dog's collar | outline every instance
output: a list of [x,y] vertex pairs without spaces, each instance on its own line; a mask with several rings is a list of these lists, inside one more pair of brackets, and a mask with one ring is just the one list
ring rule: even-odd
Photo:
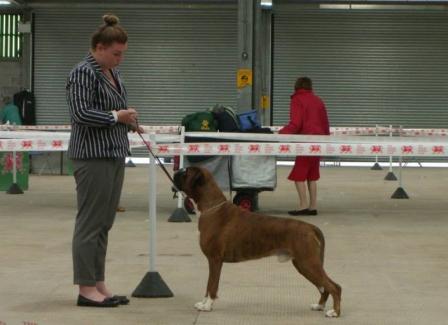
[[203,215],[213,210],[218,208],[219,207],[220,207],[229,201],[225,200],[221,202],[216,205],[213,206],[204,211],[201,211],[201,215]]

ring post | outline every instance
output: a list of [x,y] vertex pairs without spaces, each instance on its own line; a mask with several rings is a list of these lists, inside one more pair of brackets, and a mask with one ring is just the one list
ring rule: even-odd
[[13,162],[13,182],[7,191],[7,194],[22,194],[24,193],[22,189],[20,187],[17,182],[17,176],[16,157],[16,151],[13,151],[13,158],[12,156]]
[[[399,186],[396,190],[392,195],[391,198],[396,199],[409,199],[409,197],[404,189],[402,185],[402,157],[400,154],[399,159]],[[401,127],[400,125],[400,129],[401,131]]]
[[[156,162],[154,157],[150,154],[149,177],[149,218],[150,230],[149,253],[149,270],[146,274],[132,294],[133,297],[146,298],[173,297],[173,294],[160,275],[156,270],[156,194],[156,186],[157,182],[156,175]],[[155,144],[155,134],[150,134],[150,144],[153,148]]]
[[[177,207],[171,215],[168,220],[168,222],[191,222],[191,220],[187,212],[183,207],[183,196],[178,193],[178,198]],[[185,127],[182,127],[181,130],[180,142],[181,146],[183,146],[185,142]],[[184,157],[182,152],[181,150],[179,157],[179,168],[183,168],[184,162]]]
[[[134,163],[131,158],[130,156],[127,162],[126,161],[125,167],[136,167],[135,163]],[[132,148],[131,151],[132,153]]]
[[[378,160],[378,155],[376,155],[375,158],[375,162],[373,166],[372,165],[371,170],[382,170],[382,167],[379,165]],[[375,136],[377,140],[378,134],[378,123],[375,127]]]
[[127,167],[136,167],[135,162],[134,164],[131,158],[129,158],[129,159],[125,165]]
[[[397,179],[394,173],[393,174],[392,165],[392,156],[389,156],[389,171],[385,177],[384,180],[393,181],[397,180]],[[390,126],[390,131],[389,133],[391,138],[393,135],[393,129],[391,124]]]

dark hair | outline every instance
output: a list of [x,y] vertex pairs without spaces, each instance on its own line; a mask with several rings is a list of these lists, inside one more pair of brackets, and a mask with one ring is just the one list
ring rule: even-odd
[[301,77],[297,79],[295,83],[295,90],[301,89],[312,90],[312,81],[310,78],[306,77]]
[[127,33],[124,29],[119,23],[119,18],[116,16],[111,14],[107,14],[102,17],[104,22],[94,33],[91,38],[91,48],[95,49],[98,43],[101,43],[107,46],[112,44],[115,42],[123,44],[127,43],[128,37]]

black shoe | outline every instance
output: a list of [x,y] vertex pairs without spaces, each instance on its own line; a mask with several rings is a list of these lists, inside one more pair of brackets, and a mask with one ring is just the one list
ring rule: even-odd
[[313,215],[314,216],[318,214],[317,211],[318,210],[308,210],[308,215]]
[[113,300],[119,301],[117,302],[121,305],[125,305],[129,304],[130,300],[125,296],[124,296],[115,295],[110,298],[111,299],[115,299]]
[[304,209],[300,210],[294,210],[288,211],[288,214],[293,216],[304,215],[309,215],[309,211],[311,210],[308,209]]
[[77,306],[94,307],[116,307],[120,304],[119,303],[118,301],[112,298],[106,298],[102,301],[100,302],[89,299],[81,295],[78,295]]

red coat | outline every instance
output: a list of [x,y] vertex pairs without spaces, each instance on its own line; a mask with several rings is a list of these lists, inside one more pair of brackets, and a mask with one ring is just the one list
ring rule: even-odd
[[329,123],[325,105],[322,100],[311,91],[312,90],[299,89],[291,96],[290,107],[290,122],[279,131],[280,134],[299,134],[322,135],[329,135]]

